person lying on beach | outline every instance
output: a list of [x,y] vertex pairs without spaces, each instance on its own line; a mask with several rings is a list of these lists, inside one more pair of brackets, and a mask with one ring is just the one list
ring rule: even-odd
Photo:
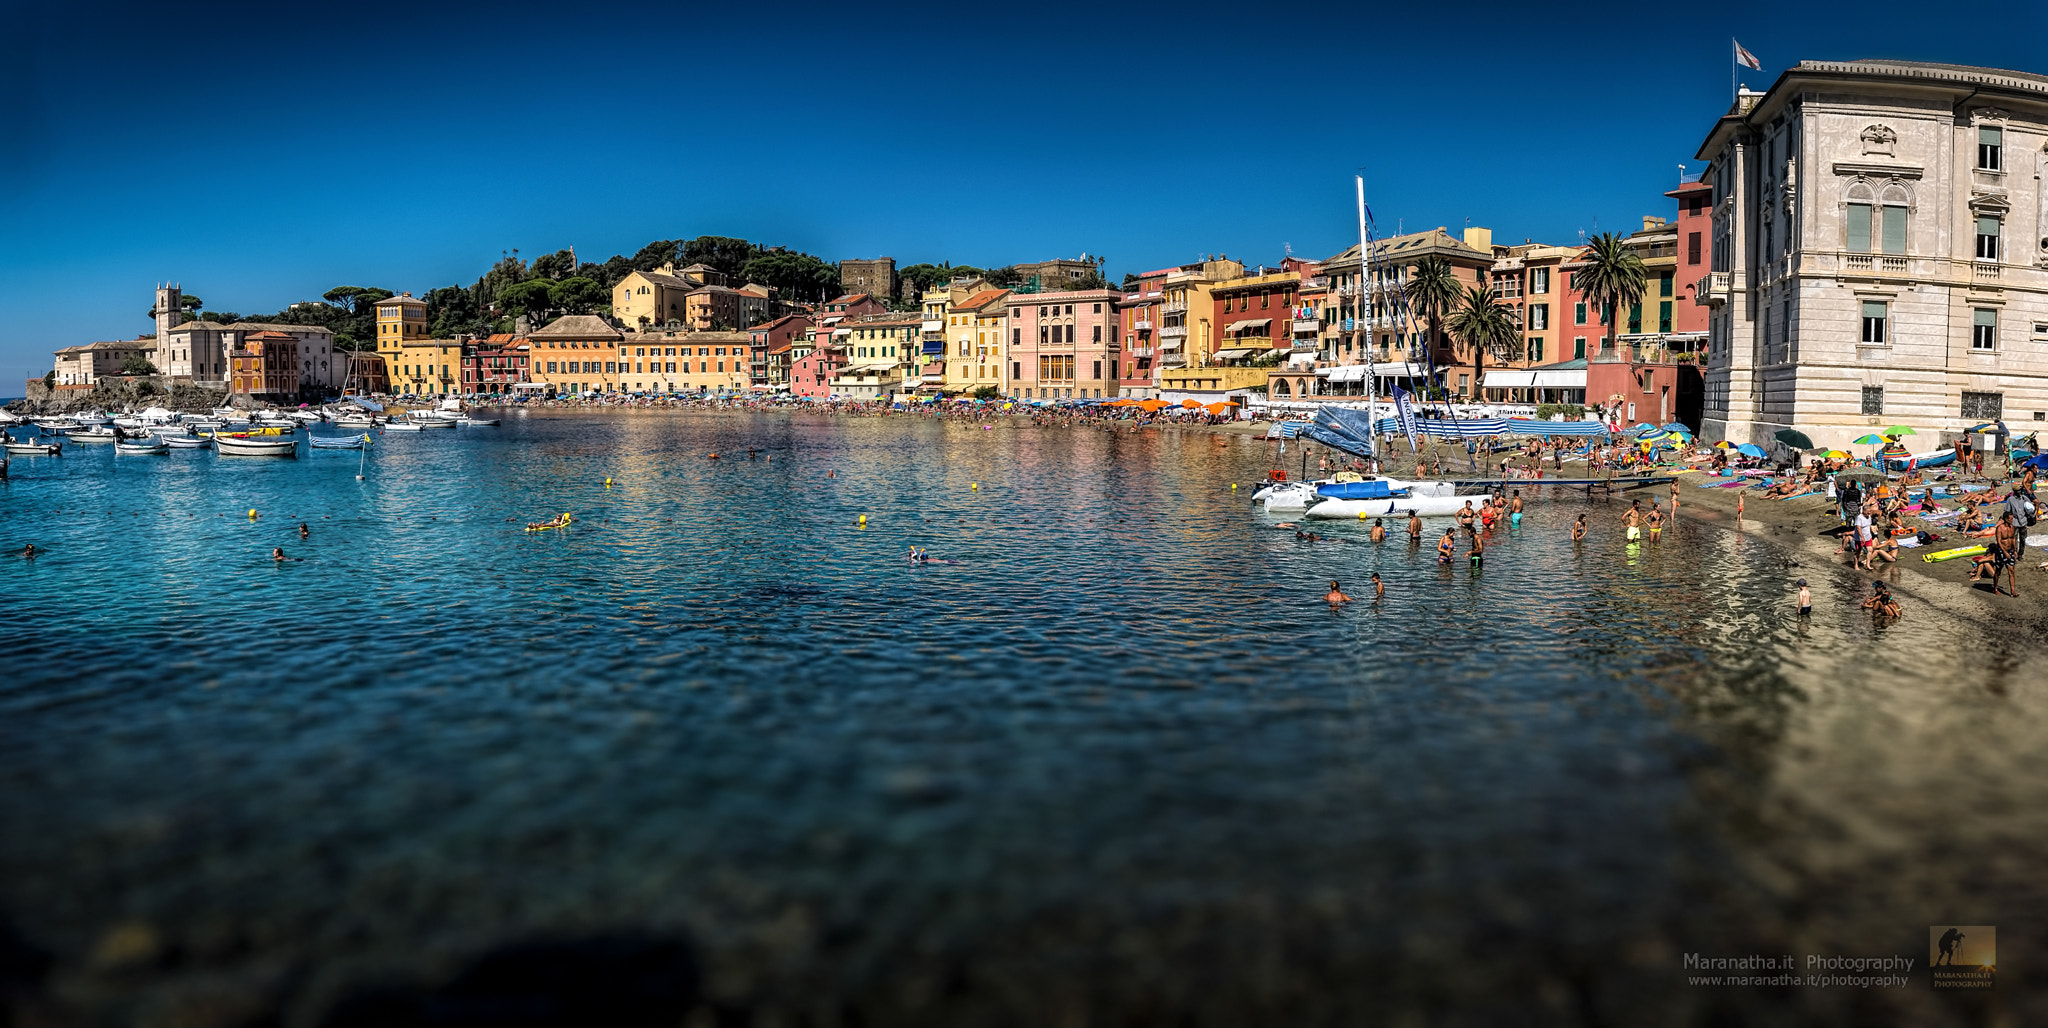
[[1787,497],[1797,495],[1805,491],[1802,483],[1790,478],[1779,481],[1767,488],[1763,494],[1767,497]]

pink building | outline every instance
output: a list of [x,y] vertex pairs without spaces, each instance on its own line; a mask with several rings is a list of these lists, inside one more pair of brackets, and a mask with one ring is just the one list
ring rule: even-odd
[[1119,375],[1123,372],[1120,322],[1117,310],[1120,291],[1110,289],[1011,295],[1007,302],[1011,395],[1025,399],[1063,399],[1098,398],[1116,395]]

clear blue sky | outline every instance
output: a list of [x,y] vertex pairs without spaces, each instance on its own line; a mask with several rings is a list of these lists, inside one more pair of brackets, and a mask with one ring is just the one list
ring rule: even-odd
[[530,257],[572,244],[584,260],[631,253],[650,239],[719,234],[796,247],[830,259],[871,256],[988,265],[1096,252],[1115,276],[1223,252],[1252,263],[1329,255],[1353,238],[1350,175],[1361,167],[1383,226],[1489,225],[1498,240],[1564,240],[1669,211],[1664,192],[1729,99],[1731,35],[1765,62],[1745,80],[1761,89],[1797,59],[1905,58],[2048,71],[2041,3],[1974,5],[1953,18],[1923,4],[1618,4],[1605,16],[1586,4],[1075,5],[1063,20],[1036,5],[731,5],[497,4],[478,8],[361,4],[296,11],[297,5],[35,4],[15,0],[0,12],[0,397],[49,368],[52,348],[144,333],[153,284],[174,279],[218,310],[269,311],[346,283],[415,291],[474,280],[507,248]]

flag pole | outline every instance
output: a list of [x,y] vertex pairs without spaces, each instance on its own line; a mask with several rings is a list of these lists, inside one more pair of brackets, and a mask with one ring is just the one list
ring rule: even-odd
[[1739,42],[1731,36],[1731,107],[1739,94],[1739,73],[1738,68],[1740,63],[1739,56]]

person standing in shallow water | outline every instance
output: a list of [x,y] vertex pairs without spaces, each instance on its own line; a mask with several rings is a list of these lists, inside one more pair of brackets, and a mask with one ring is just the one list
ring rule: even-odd
[[1586,514],[1580,513],[1576,518],[1570,530],[1570,538],[1575,543],[1583,541],[1587,533]]
[[1641,513],[1639,506],[1640,501],[1632,501],[1631,506],[1623,515],[1626,540],[1631,543],[1637,542],[1640,538]]
[[1329,590],[1324,597],[1325,601],[1334,606],[1349,602],[1353,599],[1341,591],[1338,580],[1329,580]]
[[1806,580],[1802,578],[1796,581],[1798,612],[1799,616],[1807,616],[1811,614],[1812,602],[1811,594]]
[[1412,511],[1407,526],[1408,534],[1412,543],[1418,544],[1422,536],[1424,525],[1417,512]]
[[1384,526],[1382,519],[1375,519],[1373,526],[1369,534],[1370,538],[1373,543],[1383,543],[1387,537],[1387,532]]

